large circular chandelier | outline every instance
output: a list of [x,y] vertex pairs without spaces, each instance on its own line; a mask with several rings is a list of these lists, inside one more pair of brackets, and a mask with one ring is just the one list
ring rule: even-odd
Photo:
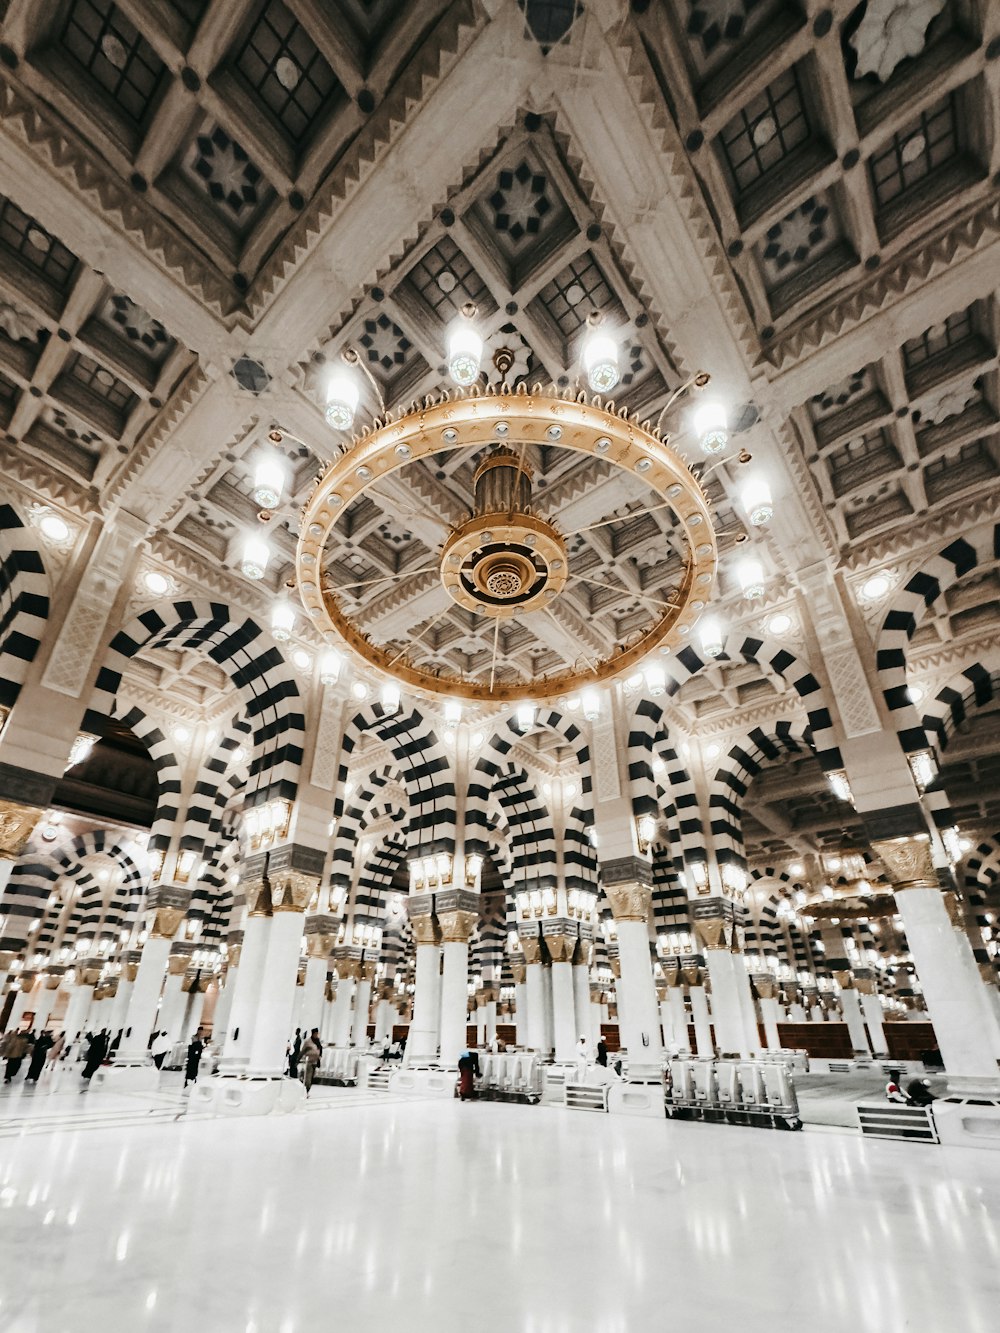
[[[296,557],[297,587],[309,619],[333,646],[349,648],[377,672],[419,693],[485,702],[510,703],[555,698],[638,670],[654,652],[667,652],[687,641],[714,588],[718,552],[707,495],[685,461],[654,428],[582,391],[561,396],[553,389],[475,385],[429,398],[397,414],[388,412],[321,472],[303,513]],[[649,488],[652,507],[670,512],[681,571],[667,596],[641,598],[651,609],[646,623],[599,656],[583,649],[573,664],[545,674],[525,675],[498,661],[499,634],[504,623],[551,615],[573,574],[572,555],[554,517],[534,513],[532,455],[541,448],[569,450],[628,473]],[[376,642],[349,610],[350,589],[337,587],[326,571],[328,549],[337,539],[337,526],[352,505],[385,478],[428,457],[459,450],[475,455],[473,511],[467,520],[450,528],[436,556],[449,611],[459,609],[492,630],[493,651],[489,664],[469,673],[417,661],[426,646],[416,635],[411,643]]]

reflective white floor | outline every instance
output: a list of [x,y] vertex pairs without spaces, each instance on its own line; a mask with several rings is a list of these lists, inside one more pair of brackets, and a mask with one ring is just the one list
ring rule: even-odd
[[466,1328],[517,1333],[639,1333],[666,1328],[871,1333],[996,1333],[1000,1305],[1000,1154],[883,1143],[827,1132],[797,1134],[619,1119],[550,1109],[387,1100],[379,1095],[317,1091],[306,1113],[285,1119],[185,1120],[176,1094],[158,1100],[58,1092],[32,1111],[27,1095],[0,1100],[0,1328],[5,1333],[79,1333],[80,1329],[230,1333],[312,1333],[313,1329],[394,1327],[404,1333]]

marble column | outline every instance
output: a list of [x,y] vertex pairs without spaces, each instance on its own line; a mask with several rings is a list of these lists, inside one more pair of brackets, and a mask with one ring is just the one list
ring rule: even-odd
[[244,892],[248,892],[248,915],[243,930],[241,943],[238,947],[236,976],[234,982],[227,1027],[223,1034],[224,1044],[220,1067],[220,1073],[240,1073],[247,1068],[250,1056],[255,1012],[266,961],[270,922],[270,905],[264,896],[251,885],[244,884]]
[[[11,969],[17,956],[13,951],[5,950],[0,953],[0,1012],[4,1008],[6,982],[12,974]],[[0,861],[0,872],[6,867],[14,863],[4,861]],[[4,878],[0,873],[0,895],[2,894]],[[0,1033],[6,1029],[0,1024]]]
[[761,1050],[748,974],[739,942],[731,904],[723,898],[698,899],[694,928],[705,955],[712,991],[712,1007],[716,1044],[720,1052],[735,1054],[746,1057]]
[[514,990],[514,1010],[513,1017],[515,1028],[515,1035],[517,1046],[527,1047],[527,1012],[528,1004],[526,979],[528,970],[522,954],[520,953],[512,959],[510,964]]
[[753,983],[758,995],[762,1022],[764,1027],[767,1050],[781,1050],[781,1043],[777,1026],[779,1021],[778,984],[776,978],[770,973],[753,974]]
[[271,917],[267,950],[250,1048],[248,1072],[255,1077],[281,1078],[285,1074],[287,1048],[290,1037],[306,909],[318,884],[316,877],[291,868],[282,867],[271,872]]
[[146,920],[147,937],[135,966],[135,953],[129,954],[126,967],[130,975],[135,967],[132,991],[124,1019],[125,1032],[116,1056],[115,1065],[144,1065],[148,1063],[148,1046],[157,1017],[157,1009],[172,942],[183,921],[191,895],[189,891],[171,886],[157,886],[151,889],[147,897]]
[[592,1056],[595,1048],[591,1007],[590,965],[593,948],[592,943],[587,939],[581,938],[577,945],[573,963],[574,1010],[577,1029],[576,1037],[586,1036]]
[[978,973],[973,978],[960,952],[972,950],[964,931],[960,905],[951,889],[942,883],[932,861],[929,839],[925,834],[873,842],[872,847],[885,866],[894,885],[897,905],[947,1072],[949,1087],[952,1091],[1000,1098],[1000,1079],[991,1027],[993,1016]]
[[668,1016],[668,1025],[672,1040],[676,1043],[681,1052],[690,1051],[687,1010],[685,1004],[683,985],[684,979],[678,962],[677,967],[667,972],[667,990],[665,1006]]
[[350,1045],[356,983],[360,980],[362,964],[362,952],[359,946],[338,946],[334,952],[334,965],[338,978],[331,1025],[331,1046],[344,1049]]
[[596,1053],[597,1043],[601,1040],[604,1015],[603,993],[600,983],[592,983],[590,988],[589,1023],[589,1037],[592,1051]]
[[496,1036],[499,989],[496,985],[485,986],[483,991],[484,1001],[484,1018],[485,1024],[484,1041],[487,1047],[491,1046]]
[[86,1030],[84,1024],[93,1001],[94,991],[100,975],[102,960],[95,958],[90,960],[78,959],[74,965],[75,981],[69,992],[69,1000],[63,1022],[67,1042],[73,1042],[78,1032],[83,1036]]
[[61,967],[56,970],[47,969],[41,980],[41,989],[36,992],[35,1007],[35,1015],[33,1021],[33,1027],[36,1033],[40,1033],[48,1028],[50,1015],[55,1004],[65,969]]
[[335,1008],[336,980],[328,974],[328,978],[324,990],[324,997],[322,1009],[322,1019],[320,1027],[322,1046],[332,1045],[332,1031]]
[[432,914],[430,901],[423,902],[411,897],[408,904],[415,945],[415,961],[413,1007],[406,1050],[407,1063],[432,1063],[436,1061],[439,1043],[439,1027],[441,1007],[441,954],[439,944],[440,935],[436,921]]
[[320,1029],[322,1039],[324,1016],[324,1000],[331,953],[336,941],[341,919],[331,914],[311,914],[305,921],[304,934],[307,956],[306,972],[300,1016],[303,1035],[314,1027]]
[[546,1042],[545,996],[540,936],[530,938],[522,937],[521,943],[526,965],[525,997],[526,1005],[525,1046],[545,1056],[549,1054]]
[[191,1041],[200,1029],[203,1015],[209,978],[204,977],[198,979],[184,980],[188,993],[188,1002],[184,1017],[182,1039],[185,1043]]
[[376,986],[375,1033],[375,1046],[380,1050],[386,1041],[391,1041],[394,1013],[392,1002],[394,987],[392,982],[383,980]]
[[883,1023],[883,1013],[881,1001],[874,978],[856,977],[855,984],[859,994],[862,1013],[867,1030],[869,1043],[876,1058],[888,1057],[887,1043]]
[[846,1023],[855,1055],[866,1057],[870,1055],[867,1033],[863,1017],[859,993],[855,986],[854,979],[851,974],[837,973],[836,978],[841,988],[839,996],[843,1018]]
[[558,932],[550,928],[552,923],[546,922],[544,939],[551,961],[550,971],[552,996],[554,1058],[558,1063],[576,1063],[578,1037],[575,1004],[572,958],[576,948],[577,938],[573,923],[567,922]]
[[[715,1054],[715,1048],[707,995],[704,986],[704,968],[697,966],[692,967],[685,965],[685,977],[689,982],[689,994],[691,1006],[692,1019],[695,1030],[697,1056],[701,1058],[712,1058]],[[690,972],[694,974],[695,981],[688,980]]]
[[[8,1020],[8,1030],[15,1031],[20,1028],[25,1014],[29,1008],[31,995],[35,982],[35,973],[26,974],[22,972],[19,984]],[[85,1005],[81,1000],[76,1017],[82,1022],[93,995],[93,987],[90,987]],[[70,1002],[79,987],[74,986],[70,993]]]
[[220,987],[213,1016],[212,1042],[214,1046],[224,1042],[227,1034],[233,999],[238,980],[243,932],[239,931],[240,943],[229,942],[225,971],[220,977]]
[[373,960],[365,959],[363,962],[355,996],[351,1044],[356,1047],[365,1048],[368,1043],[368,1028],[372,989],[378,964]]
[[134,962],[130,958],[130,954],[125,954],[121,961],[121,970],[117,978],[110,1017],[109,1029],[113,1038],[121,1031],[124,1043],[127,1016],[141,955],[139,951],[134,951]]
[[459,1055],[467,1046],[468,970],[468,949],[472,931],[478,919],[478,895],[465,890],[451,890],[437,896],[437,916],[442,938],[443,962],[441,992],[440,1063],[446,1068],[456,1068]]
[[168,958],[168,973],[164,986],[156,1026],[157,1031],[166,1033],[171,1044],[177,1044],[182,1038],[182,1025],[187,1002],[187,994],[184,990],[185,973],[188,967],[190,955],[187,951],[175,952],[179,947],[176,941]]
[[664,1055],[651,959],[648,922],[651,905],[651,885],[636,881],[604,885],[617,928],[620,977],[617,984],[620,1010],[619,1026],[621,1043],[628,1055],[628,1075],[630,1081],[661,1078]]

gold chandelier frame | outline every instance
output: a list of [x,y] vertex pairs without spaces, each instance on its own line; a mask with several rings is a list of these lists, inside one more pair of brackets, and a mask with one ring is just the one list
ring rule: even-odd
[[[320,472],[303,512],[296,555],[297,588],[309,619],[330,642],[351,649],[375,670],[424,695],[502,704],[551,699],[621,676],[638,668],[650,654],[690,642],[694,624],[706,605],[716,578],[718,553],[708,497],[686,463],[650,424],[582,392],[565,396],[521,384],[514,391],[506,385],[448,391],[378,420]],[[605,658],[532,679],[482,681],[418,666],[406,654],[375,644],[341,607],[336,590],[324,584],[324,556],[337,521],[351,504],[382,479],[416,461],[443,452],[480,449],[502,444],[523,450],[528,445],[556,447],[603,460],[640,478],[663,502],[655,507],[672,510],[686,541],[685,569],[674,598],[649,628]]]

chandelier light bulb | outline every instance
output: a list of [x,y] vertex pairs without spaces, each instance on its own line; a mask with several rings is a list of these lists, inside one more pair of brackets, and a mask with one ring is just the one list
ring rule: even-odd
[[460,701],[455,699],[450,699],[445,701],[444,708],[444,717],[446,722],[451,725],[456,725],[460,722],[462,715],[462,705]]
[[263,578],[269,559],[269,550],[267,545],[262,539],[255,537],[249,537],[245,542],[240,567],[244,575],[253,580],[259,580]]
[[382,687],[380,701],[384,713],[392,716],[400,707],[400,692],[397,685],[392,682],[386,682]]
[[285,600],[276,604],[272,610],[271,617],[271,629],[273,637],[279,641],[287,641],[290,637],[294,624],[294,610],[290,602]]
[[334,429],[345,432],[351,428],[359,402],[360,392],[356,377],[345,367],[337,367],[330,374],[327,386],[327,399],[325,413],[327,423]]
[[715,455],[722,452],[728,444],[728,427],[727,414],[724,405],[715,400],[700,403],[693,415],[694,432],[698,435],[701,449],[707,455]]
[[78,735],[72,745],[67,767],[71,768],[85,761],[89,756],[97,738],[90,735]]
[[600,696],[596,690],[590,689],[582,691],[581,700],[583,715],[588,721],[594,721],[599,718],[601,709]]
[[467,387],[475,383],[479,375],[483,349],[483,340],[471,324],[464,320],[452,329],[448,341],[448,366],[451,377],[458,386]]
[[279,505],[285,482],[285,470],[280,460],[275,456],[262,458],[255,467],[253,497],[255,502],[264,510],[273,510]]
[[755,526],[762,526],[769,522],[773,514],[773,507],[770,489],[766,482],[759,477],[748,480],[745,484],[742,491],[742,503],[751,523]]
[[645,677],[647,689],[652,696],[662,695],[666,688],[666,677],[663,668],[655,663],[645,668]]
[[320,660],[320,680],[323,685],[335,685],[339,679],[342,665],[340,654],[331,648],[323,653]]
[[708,656],[714,658],[720,656],[723,650],[723,638],[720,623],[713,617],[708,617],[702,623],[699,630],[699,636],[703,652]]
[[536,713],[535,704],[527,703],[519,706],[517,710],[517,725],[521,731],[526,732],[534,725]]
[[620,379],[618,346],[610,335],[598,331],[590,334],[585,343],[583,353],[583,360],[589,386],[593,392],[606,393],[615,387]]
[[751,600],[762,597],[765,590],[765,582],[762,564],[756,559],[748,556],[739,563],[737,572],[744,597]]

